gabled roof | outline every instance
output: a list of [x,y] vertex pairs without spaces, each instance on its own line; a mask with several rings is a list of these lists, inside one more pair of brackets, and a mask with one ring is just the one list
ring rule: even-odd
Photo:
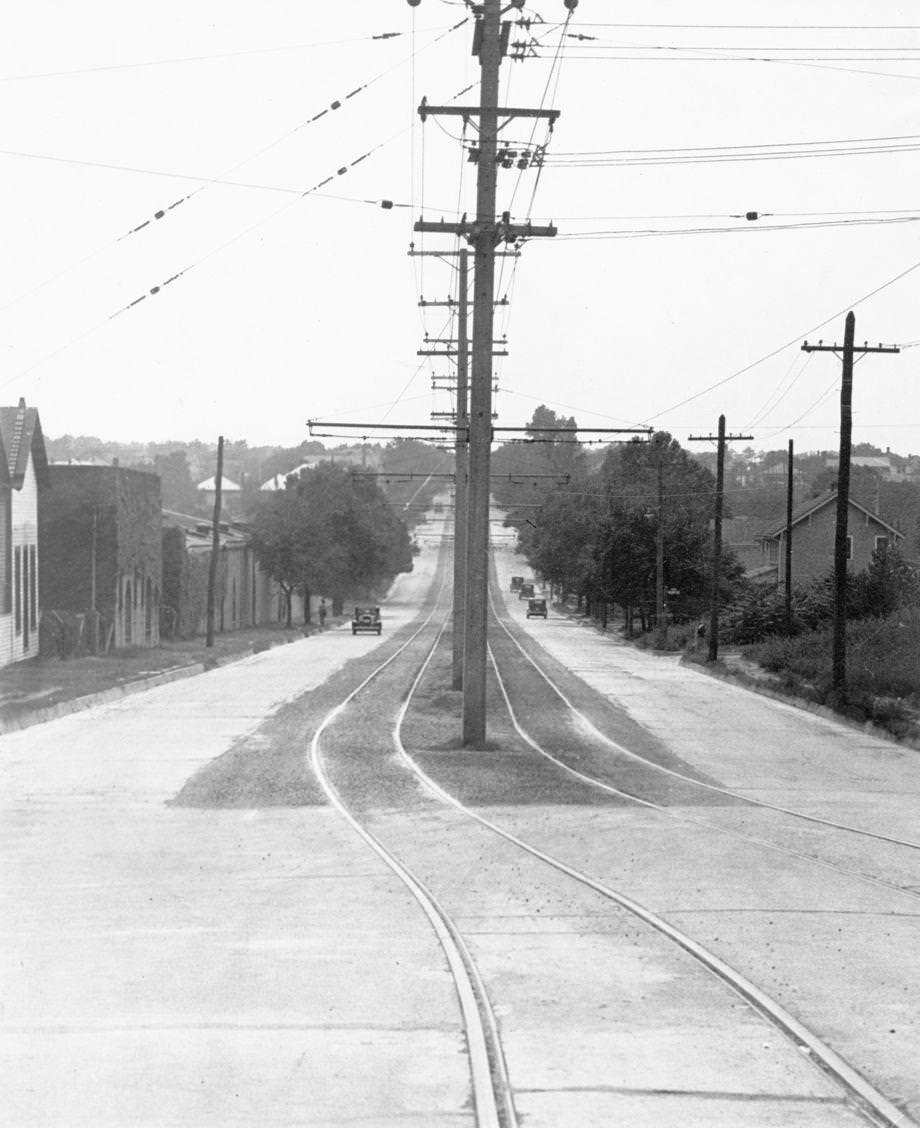
[[260,490],[268,492],[282,490],[286,488],[287,479],[292,476],[296,478],[300,477],[302,471],[314,469],[321,461],[330,461],[328,457],[314,456],[290,470],[275,475],[260,486]]
[[48,485],[48,462],[44,441],[37,409],[27,407],[23,398],[16,407],[0,407],[0,483],[18,490],[22,488],[30,454],[37,481],[42,485]]
[[[836,503],[837,491],[833,491],[821,497],[810,499],[792,513],[792,525],[794,526],[832,503]],[[903,534],[850,496],[849,505],[886,529],[892,536],[903,539]],[[786,520],[763,535],[765,539],[772,539],[780,537],[786,530]]]
[[[241,487],[227,477],[222,477],[221,487],[223,492],[241,492]],[[216,491],[216,478],[212,477],[198,484],[196,488],[200,491]]]

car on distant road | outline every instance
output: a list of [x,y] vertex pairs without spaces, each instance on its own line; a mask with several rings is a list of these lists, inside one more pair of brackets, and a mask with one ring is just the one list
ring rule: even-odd
[[375,633],[380,636],[382,629],[379,607],[373,606],[355,606],[352,622],[352,632],[355,636],[359,631]]
[[511,592],[517,592],[524,582],[524,577],[520,576],[511,576],[510,587]]
[[528,608],[526,614],[526,618],[538,617],[547,618],[547,607],[546,600],[542,598],[531,598],[528,602]]
[[518,599],[529,599],[534,597],[535,591],[533,583],[522,583],[518,590]]

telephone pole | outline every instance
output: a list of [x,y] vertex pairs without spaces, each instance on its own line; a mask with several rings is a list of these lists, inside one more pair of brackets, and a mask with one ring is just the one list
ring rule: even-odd
[[873,353],[900,353],[898,346],[869,346],[866,341],[862,347],[854,346],[855,316],[851,310],[846,317],[843,349],[835,345],[810,345],[807,341],[800,347],[807,352],[833,352],[842,354],[841,415],[834,558],[834,599],[832,661],[832,690],[836,703],[844,703],[846,696],[846,604],[848,545],[847,525],[848,521],[850,470],[852,439],[852,392],[854,355]]
[[220,549],[220,536],[219,531],[222,501],[222,482],[224,437],[219,435],[218,442],[215,480],[215,498],[212,517],[212,544],[208,577],[206,617],[206,648],[214,647],[215,611],[217,571]]
[[[468,747],[484,747],[486,736],[486,705],[490,474],[492,430],[492,370],[494,319],[494,285],[496,244],[537,236],[553,236],[556,228],[512,223],[509,212],[496,219],[498,122],[500,114],[504,123],[521,116],[557,120],[558,110],[502,108],[498,105],[500,63],[507,47],[510,24],[502,25],[502,0],[484,0],[475,10],[474,52],[478,54],[481,70],[479,107],[430,106],[424,98],[418,110],[423,122],[429,114],[478,118],[479,130],[476,215],[474,222],[417,221],[414,231],[459,235],[468,239],[474,250],[473,338],[469,412],[469,472],[463,672],[462,742]],[[574,0],[566,0],[571,11]]]
[[794,445],[791,438],[788,442],[786,497],[786,533],[784,549],[785,591],[785,625],[787,636],[792,636],[792,546],[793,524],[794,476]]
[[725,435],[725,415],[719,415],[717,436],[690,436],[688,441],[717,441],[717,467],[714,512],[714,528],[710,606],[710,617],[708,647],[708,661],[714,662],[718,659],[719,604],[722,545],[722,529],[724,498],[724,467],[725,449],[727,441],[750,440],[754,437],[750,435]]
[[457,690],[463,689],[463,668],[466,610],[467,505],[469,465],[467,435],[469,424],[468,319],[468,251],[463,249],[459,258],[457,331],[458,339],[456,406],[458,430],[455,437],[455,501],[454,524],[452,673],[452,688]]

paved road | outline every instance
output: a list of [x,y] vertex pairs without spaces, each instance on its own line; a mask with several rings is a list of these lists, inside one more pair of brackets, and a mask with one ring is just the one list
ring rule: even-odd
[[[331,676],[380,646],[413,617],[434,573],[435,552],[428,552],[383,605],[385,636],[352,636],[348,628],[260,654],[237,664],[0,739],[0,820],[4,861],[0,903],[0,1109],[10,1128],[125,1128],[129,1126],[331,1126],[344,1123],[470,1125],[463,1036],[442,954],[418,908],[399,883],[308,787],[299,807],[167,806],[196,771],[245,744],[268,715],[282,716],[296,697],[320,691]],[[305,755],[312,713],[306,708],[302,738]]]
[[[920,1117],[920,1086],[916,1066],[920,1044],[920,851],[866,839],[778,813],[685,791],[665,801],[667,818],[641,811],[597,811],[588,822],[573,810],[502,810],[504,823],[521,834],[539,833],[541,842],[590,872],[613,875],[616,887],[631,894],[741,970],[823,1037],[888,1095]],[[511,596],[504,601],[511,616],[566,671],[613,703],[613,728],[622,743],[650,759],[708,779],[742,795],[870,831],[920,842],[918,753],[850,727],[719,681],[673,657],[640,651],[571,617],[555,614],[546,621],[525,619],[525,605]],[[529,572],[521,559],[507,550],[495,554],[500,587],[507,593],[511,576]],[[637,768],[607,749],[610,770],[637,784]],[[894,883],[902,892],[861,879],[854,871]],[[816,856],[849,873],[818,866],[808,856]],[[649,799],[656,799],[652,773],[646,773]]]
[[[433,547],[386,602],[384,638],[333,632],[105,707],[0,738],[0,816],[4,853],[0,1027],[3,1109],[17,1127],[376,1125],[472,1126],[465,1041],[444,957],[416,903],[329,807],[303,767],[307,745],[319,719],[414,616],[436,571]],[[733,1124],[832,1128],[857,1122],[807,1060],[747,1016],[729,1022],[724,990],[705,983],[662,943],[448,809],[396,804],[391,791],[382,803],[364,797],[375,824],[452,904],[495,997],[521,1111],[534,1128],[606,1128],[616,1115],[635,1125]],[[508,825],[637,894],[719,952],[751,961],[745,970],[846,1039],[864,1026],[860,1061],[896,1100],[916,1097],[917,911],[891,908],[891,893],[858,891],[836,877],[819,884],[782,860],[714,846],[699,830],[671,829],[626,805],[508,798],[489,757],[470,757],[461,769],[485,781],[476,801]],[[560,617],[528,627],[562,661],[605,695],[613,695],[632,732],[738,790],[837,813],[917,837],[912,754],[713,681],[668,659],[640,654]],[[726,827],[767,834],[776,822],[726,803],[704,809]],[[246,774],[254,762],[270,763],[285,784],[265,795]],[[840,839],[830,846],[840,861],[875,865],[878,853]],[[868,941],[854,956],[851,940],[874,930],[886,935],[873,969]],[[898,880],[910,884],[913,863],[894,852]],[[500,574],[522,571],[506,548],[498,553]],[[440,757],[455,783],[461,768]],[[825,964],[828,978],[802,974]]]

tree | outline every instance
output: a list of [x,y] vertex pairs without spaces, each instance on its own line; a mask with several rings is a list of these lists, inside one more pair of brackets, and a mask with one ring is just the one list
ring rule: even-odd
[[280,587],[285,600],[286,626],[292,627],[292,595],[305,574],[307,549],[303,508],[301,500],[294,491],[283,490],[272,493],[260,501],[253,518],[251,541],[259,565]]
[[[633,441],[610,451],[600,474],[605,503],[595,559],[595,579],[607,597],[630,609],[637,608],[647,626],[647,613],[654,605],[657,574],[656,541],[660,521],[664,544],[664,587],[672,593],[669,602],[673,613],[682,617],[696,617],[707,603],[710,584],[711,556],[710,524],[715,485],[713,476],[666,432],[656,432],[648,442]],[[728,588],[741,569],[729,554],[725,555],[722,574]]]
[[161,495],[164,508],[187,514],[194,514],[199,506],[199,495],[192,477],[185,451],[175,450],[169,453],[155,455],[153,466],[161,481]]
[[[574,417],[562,417],[541,403],[526,426],[526,438],[503,444],[494,454],[492,460],[493,485],[492,491],[498,503],[508,510],[506,524],[517,528],[521,548],[526,554],[529,541],[528,531],[535,510],[557,489],[564,486],[567,480],[583,482],[587,477],[587,462],[583,447],[576,437],[577,424]],[[560,433],[559,428],[572,429],[572,435]]]
[[279,583],[286,600],[288,626],[291,622],[291,599],[296,589],[304,593],[305,617],[308,621],[310,593],[320,591],[332,598],[335,611],[349,594],[363,599],[390,582],[397,573],[412,570],[412,548],[406,524],[394,514],[383,493],[371,479],[354,479],[348,469],[329,463],[322,463],[289,480],[286,489],[272,493],[259,503],[254,517],[252,543],[261,566]]

